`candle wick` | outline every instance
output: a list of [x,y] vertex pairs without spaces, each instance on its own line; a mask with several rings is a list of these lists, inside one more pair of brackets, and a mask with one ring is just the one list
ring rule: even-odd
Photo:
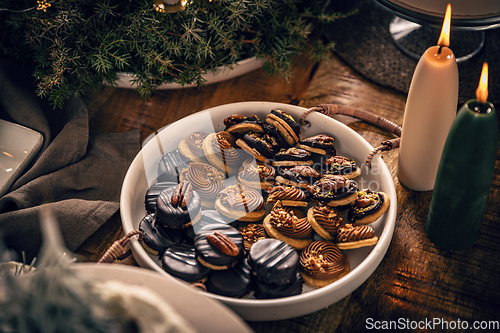
[[442,51],[443,45],[439,45],[439,48],[437,54],[440,54]]

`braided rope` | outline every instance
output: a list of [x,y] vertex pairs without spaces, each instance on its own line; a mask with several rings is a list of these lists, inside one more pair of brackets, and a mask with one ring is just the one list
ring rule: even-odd
[[112,263],[126,252],[127,250],[125,247],[129,242],[131,238],[138,235],[141,240],[143,235],[141,231],[137,230],[133,230],[125,235],[124,237],[114,242],[108,249],[100,259],[97,263]]
[[374,155],[381,151],[387,151],[399,147],[400,142],[400,138],[402,131],[402,127],[393,122],[375,114],[363,110],[342,105],[332,104],[320,104],[319,106],[308,109],[301,115],[300,122],[303,126],[308,126],[311,124],[304,119],[312,112],[318,112],[330,116],[337,114],[345,115],[357,118],[385,130],[393,133],[399,137],[397,138],[381,142],[381,145],[373,149],[367,157],[365,163],[369,169],[371,166],[371,161]]

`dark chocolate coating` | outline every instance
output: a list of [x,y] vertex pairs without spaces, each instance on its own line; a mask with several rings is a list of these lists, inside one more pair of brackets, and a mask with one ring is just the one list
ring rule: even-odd
[[157,227],[155,219],[154,214],[150,214],[152,215],[147,215],[141,220],[139,225],[139,229],[143,234],[143,241],[145,245],[161,254],[170,246],[182,241],[182,231],[178,230],[166,230],[160,226],[161,227]]
[[[197,231],[194,241],[197,256],[207,263],[219,267],[232,265],[244,255],[243,238],[238,230],[230,225],[219,223],[211,223],[206,225]],[[213,231],[218,231],[226,235],[239,249],[239,254],[236,256],[230,256],[223,253],[209,242],[207,239],[207,235],[215,233]]]
[[200,264],[196,259],[195,249],[192,245],[184,244],[174,245],[168,248],[164,253],[161,260],[163,269],[168,273],[175,277],[176,277],[188,282],[195,282],[203,279],[208,276],[210,270],[206,267]]
[[243,140],[251,147],[255,149],[262,155],[267,158],[272,158],[274,154],[275,151],[273,145],[269,142],[267,140],[264,135],[258,134],[252,133],[254,134],[246,134],[243,136]]
[[297,295],[301,294],[303,285],[303,280],[301,274],[297,272],[294,280],[287,284],[279,285],[274,285],[261,282],[254,280],[252,284],[254,291],[254,296],[258,299],[270,299],[279,298]]
[[272,238],[267,238],[257,241],[251,248],[248,255],[248,263],[254,276],[258,282],[279,285],[287,284],[295,280],[298,266],[299,256],[296,250],[288,244],[280,240]]
[[224,296],[240,298],[248,294],[251,289],[251,275],[249,267],[245,260],[241,260],[235,267],[227,270],[212,270],[206,283],[207,291],[216,294]]
[[271,113],[283,120],[288,124],[298,137],[300,137],[300,128],[299,124],[295,120],[290,118],[283,114],[284,112],[285,111],[277,110],[272,110]]
[[374,205],[368,209],[364,210],[357,207],[356,206],[356,201],[351,205],[349,206],[348,215],[348,221],[351,223],[355,223],[357,219],[361,219],[369,215],[373,214],[381,208],[384,203],[384,196],[380,194],[377,192],[367,189],[363,190],[369,194],[373,194],[376,193],[378,198],[378,199]]
[[150,187],[146,193],[145,198],[145,207],[148,213],[152,214],[156,212],[156,207],[157,199],[161,191],[171,187],[174,187],[178,184],[174,182],[157,182]]
[[183,208],[180,206],[174,206],[171,202],[171,197],[176,187],[172,187],[161,191],[157,199],[156,212],[156,219],[163,227],[178,229],[183,227],[191,221],[191,219],[198,215],[201,209],[201,201],[200,197],[196,191],[193,191],[193,197],[187,208]]
[[[299,183],[304,183],[313,184],[320,176],[318,172],[309,166],[296,166],[289,168],[281,168],[280,171],[282,177],[291,181]],[[302,174],[308,174],[307,176]],[[306,170],[306,172],[303,171]]]
[[306,150],[298,148],[293,149],[292,147],[292,150],[296,150],[297,154],[291,154],[288,149],[284,150],[282,150],[279,152],[275,154],[274,159],[277,161],[307,161],[312,159],[311,153]]
[[281,148],[287,148],[290,146],[289,145],[277,129],[273,126],[269,124],[265,123],[262,124],[265,132],[266,133],[275,139],[276,143],[276,145],[274,149],[275,151],[280,149]]
[[169,152],[163,156],[158,165],[158,175],[157,182],[174,182],[178,183],[180,174],[183,169],[188,167],[188,159],[184,156],[177,150]]
[[333,200],[337,200],[345,198],[357,192],[358,188],[356,181],[350,180],[348,187],[343,187],[337,190],[331,189],[329,186],[327,177],[322,178],[306,188],[306,194],[310,197],[315,200],[327,202]]

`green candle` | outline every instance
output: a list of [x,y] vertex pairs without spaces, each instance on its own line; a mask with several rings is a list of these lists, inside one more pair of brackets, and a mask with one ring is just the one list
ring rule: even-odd
[[477,100],[470,100],[462,106],[451,128],[444,147],[439,166],[432,197],[426,228],[429,238],[438,246],[451,250],[461,250],[469,248],[476,243],[485,207],[488,199],[489,191],[494,171],[497,148],[498,132],[497,116],[493,105],[484,98],[484,102]]

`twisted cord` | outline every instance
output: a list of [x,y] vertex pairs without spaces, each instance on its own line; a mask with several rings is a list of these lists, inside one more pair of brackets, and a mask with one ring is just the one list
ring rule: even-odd
[[402,127],[387,119],[367,111],[342,105],[332,104],[320,104],[319,106],[313,107],[305,111],[301,116],[300,121],[302,125],[307,126],[311,124],[305,119],[311,112],[318,112],[330,116],[337,114],[345,115],[357,118],[385,130],[393,133],[399,137],[391,140],[383,141],[380,146],[373,149],[367,157],[365,163],[369,169],[371,166],[371,161],[374,155],[381,151],[387,151],[399,147],[400,142],[400,138],[402,131]]
[[133,230],[125,235],[124,237],[114,242],[108,249],[100,259],[97,263],[112,263],[126,252],[125,246],[129,243],[131,237],[138,235],[141,240],[143,235],[141,231],[137,230]]

